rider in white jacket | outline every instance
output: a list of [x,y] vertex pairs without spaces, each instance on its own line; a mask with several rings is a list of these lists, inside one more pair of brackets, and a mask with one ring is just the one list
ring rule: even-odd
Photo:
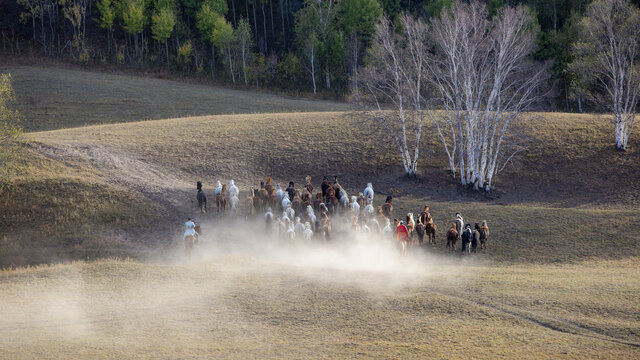
[[195,224],[189,217],[188,220],[184,225],[185,227],[185,231],[183,236],[183,240],[188,236],[192,235],[198,237],[199,235],[195,230]]

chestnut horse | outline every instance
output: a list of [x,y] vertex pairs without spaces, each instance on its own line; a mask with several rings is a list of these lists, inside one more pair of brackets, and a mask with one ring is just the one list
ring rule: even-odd
[[433,222],[432,220],[426,224],[425,227],[425,234],[427,234],[429,241],[430,244],[436,244],[436,234],[437,226]]
[[217,212],[220,213],[222,208],[223,213],[226,209],[226,194],[227,186],[226,184],[222,186],[221,192],[216,198],[216,202]]
[[487,245],[488,238],[489,232],[488,225],[487,227],[486,221],[483,221],[481,226],[480,228],[476,222],[475,226],[476,230],[480,233],[480,248],[482,249],[486,249]]

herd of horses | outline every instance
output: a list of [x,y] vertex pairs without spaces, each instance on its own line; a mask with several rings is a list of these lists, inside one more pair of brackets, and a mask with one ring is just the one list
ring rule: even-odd
[[[375,193],[372,184],[368,183],[364,190],[350,197],[334,175],[333,182],[325,176],[319,188],[314,187],[310,176],[306,176],[304,185],[297,187],[292,180],[285,189],[279,184],[274,184],[272,178],[268,177],[260,182],[259,188],[252,186],[241,203],[239,189],[232,179],[228,185],[217,181],[215,191],[216,210],[218,214],[230,213],[235,216],[243,216],[248,219],[257,217],[262,213],[267,232],[276,232],[280,237],[294,239],[296,238],[330,240],[335,229],[377,233],[395,238],[396,229],[401,225],[407,226],[411,245],[437,244],[437,229],[427,204],[415,219],[413,213],[408,213],[399,219],[393,217],[393,197],[387,195],[382,205],[374,206]],[[480,227],[476,222],[475,229],[469,230],[470,226],[465,227],[461,216],[456,213],[456,219],[446,233],[447,249],[455,250],[457,241],[462,240],[462,251],[474,252],[479,244],[481,248],[486,248],[489,231],[485,220]],[[202,214],[207,213],[207,199],[200,181],[197,181],[197,197],[199,209]]]

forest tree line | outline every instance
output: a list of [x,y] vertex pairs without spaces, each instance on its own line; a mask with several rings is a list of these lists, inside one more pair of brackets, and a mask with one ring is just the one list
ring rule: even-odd
[[[450,0],[4,0],[0,5],[0,34],[3,52],[18,55],[28,53],[47,57],[70,58],[78,62],[117,64],[203,77],[245,86],[270,87],[342,97],[354,91],[358,68],[366,64],[368,50],[378,22],[384,15],[400,28],[402,15],[409,14],[428,22],[453,4]],[[489,17],[494,15],[504,6],[525,5],[533,14],[539,28],[531,57],[540,64],[551,63],[549,85],[551,99],[545,106],[551,110],[583,111],[586,106],[582,91],[570,66],[574,59],[573,45],[579,37],[578,25],[591,0],[486,0]]]

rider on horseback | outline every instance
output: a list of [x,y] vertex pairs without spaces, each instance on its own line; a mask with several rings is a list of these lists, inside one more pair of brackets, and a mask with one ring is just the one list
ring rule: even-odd
[[183,236],[183,240],[187,238],[187,236],[193,236],[197,238],[198,238],[199,234],[197,233],[195,229],[196,225],[195,224],[191,219],[192,218],[188,218],[188,221],[184,224],[185,228],[185,231]]

